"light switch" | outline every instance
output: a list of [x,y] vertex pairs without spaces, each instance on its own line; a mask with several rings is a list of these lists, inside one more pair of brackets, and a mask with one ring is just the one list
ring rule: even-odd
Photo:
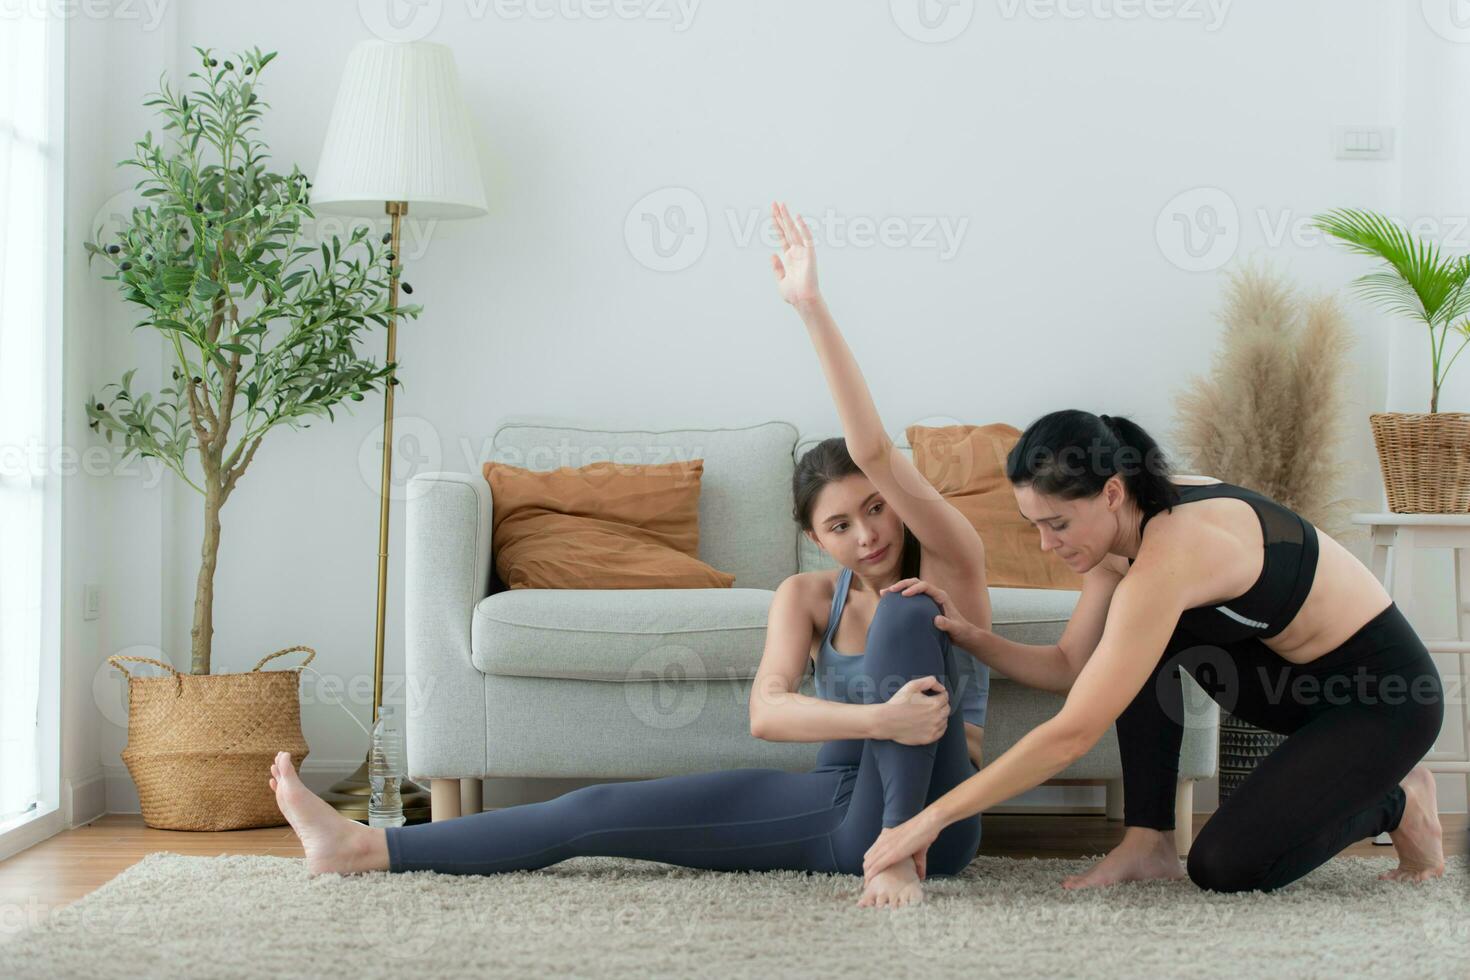
[[1363,126],[1336,126],[1333,137],[1336,160],[1385,160],[1393,158],[1393,127]]

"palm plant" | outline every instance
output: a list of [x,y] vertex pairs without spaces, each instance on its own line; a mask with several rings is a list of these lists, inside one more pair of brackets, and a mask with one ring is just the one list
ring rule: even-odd
[[[1424,324],[1429,332],[1431,356],[1431,383],[1430,414],[1438,412],[1439,395],[1448,372],[1470,340],[1470,256],[1444,257],[1436,244],[1418,239],[1383,215],[1359,209],[1337,209],[1315,217],[1314,226],[1346,244],[1353,251],[1383,259],[1390,268],[1366,274],[1354,282],[1359,293],[1388,312],[1404,315]],[[1452,331],[1462,339],[1446,361],[1446,343]]]

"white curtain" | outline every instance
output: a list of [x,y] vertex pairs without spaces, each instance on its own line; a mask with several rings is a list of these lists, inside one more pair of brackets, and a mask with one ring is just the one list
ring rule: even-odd
[[48,188],[61,172],[47,129],[49,114],[48,17],[27,4],[0,18],[0,823],[38,804],[41,778],[38,722],[41,657],[42,538],[44,481],[58,478],[47,473],[45,364],[43,357],[47,311]]

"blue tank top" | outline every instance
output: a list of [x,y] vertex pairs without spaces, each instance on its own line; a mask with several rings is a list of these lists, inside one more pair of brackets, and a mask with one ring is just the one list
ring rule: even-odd
[[[822,699],[850,703],[865,703],[867,692],[871,691],[875,683],[864,666],[866,650],[848,655],[834,649],[832,641],[844,609],[852,577],[852,569],[843,566],[837,579],[829,618],[816,659],[813,678],[816,695]],[[970,675],[964,678],[960,688],[960,704],[966,720],[983,725],[984,714],[980,700],[980,686],[972,669]],[[972,661],[966,654],[961,660]]]
[[861,703],[860,693],[866,676],[863,666],[865,650],[855,654],[845,654],[833,649],[832,640],[844,609],[852,574],[851,568],[843,567],[838,576],[828,621],[817,656],[813,681],[817,696],[824,699],[849,703]]

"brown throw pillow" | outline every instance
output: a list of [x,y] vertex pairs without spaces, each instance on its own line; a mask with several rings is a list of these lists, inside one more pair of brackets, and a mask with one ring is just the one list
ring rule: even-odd
[[539,472],[487,460],[482,469],[491,486],[493,512],[492,541],[497,575],[510,588],[553,589],[731,588],[735,578],[698,560],[698,505],[704,460],[666,464],[640,465],[606,462]]
[[1081,589],[1082,578],[1051,553],[1040,551],[1040,533],[1019,513],[1011,485],[1005,475],[1005,457],[1020,439],[1021,431],[1003,422],[981,426],[961,425],[938,427],[911,426],[906,430],[916,468],[953,505],[971,521],[985,544],[988,585],[995,587]]

